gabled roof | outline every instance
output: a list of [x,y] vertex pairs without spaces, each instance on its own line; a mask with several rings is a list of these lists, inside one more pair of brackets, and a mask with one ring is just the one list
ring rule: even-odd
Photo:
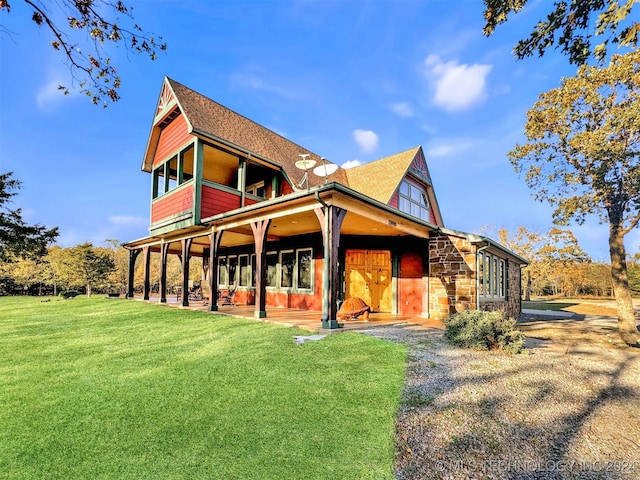
[[[299,154],[308,154],[310,159],[314,159],[320,164],[320,156],[294,143],[282,136],[235,112],[172,79],[165,77],[164,84],[170,88],[174,95],[177,103],[189,126],[189,133],[213,140],[229,146],[237,150],[280,166],[284,171],[285,175],[295,184],[302,176],[304,172],[295,167],[295,162],[300,159]],[[340,168],[337,172],[327,177],[332,181],[347,184],[345,170]],[[309,185],[314,186],[324,183],[324,178],[309,174]],[[148,145],[145,157],[145,168],[149,162],[148,158],[152,145]],[[155,137],[152,132],[151,138]]]
[[409,150],[374,161],[346,170],[347,179],[351,188],[372,198],[384,204],[388,204],[402,181],[410,173],[416,174],[416,166],[419,171],[418,178],[431,186],[427,192],[437,225],[443,225],[442,218],[423,153],[422,148],[418,146]]
[[411,164],[418,153],[421,147],[415,147],[415,148],[361,165],[346,170],[347,179],[351,188],[379,201],[383,203],[387,204],[405,176]]

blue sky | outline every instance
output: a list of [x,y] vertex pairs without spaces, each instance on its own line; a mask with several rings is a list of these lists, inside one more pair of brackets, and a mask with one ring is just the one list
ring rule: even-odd
[[[88,241],[100,246],[105,239],[132,240],[148,235],[150,175],[140,169],[162,80],[166,75],[340,165],[366,162],[421,145],[424,150],[446,227],[480,234],[486,226],[546,232],[552,226],[551,207],[534,201],[523,179],[517,176],[506,155],[522,138],[525,115],[540,93],[558,86],[561,76],[572,76],[576,70],[558,53],[517,62],[511,48],[545,15],[548,2],[534,2],[489,38],[483,37],[483,2],[479,0],[304,0],[294,1],[130,0],[137,23],[164,38],[169,48],[154,61],[120,47],[108,50],[122,78],[121,100],[104,110],[76,92],[64,97],[57,90],[57,84],[70,84],[70,73],[50,44],[50,33],[31,22],[29,12],[20,0],[13,0],[11,13],[0,12],[0,86],[0,172],[13,171],[24,186],[15,202],[29,222],[60,227],[59,245],[69,246]],[[571,226],[581,245],[595,260],[608,261],[607,228],[591,217],[583,227]],[[627,250],[636,252],[640,243],[640,228],[626,239]]]

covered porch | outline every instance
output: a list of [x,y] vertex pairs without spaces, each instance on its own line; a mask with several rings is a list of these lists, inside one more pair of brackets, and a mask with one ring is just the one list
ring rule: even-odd
[[[166,260],[169,254],[176,254],[182,262],[181,306],[190,307],[188,293],[189,259],[193,256],[202,257],[206,272],[207,282],[208,310],[225,312],[228,306],[220,303],[218,297],[221,291],[230,288],[232,282],[219,277],[221,261],[234,261],[234,267],[247,272],[236,277],[235,287],[251,297],[240,302],[246,312],[238,316],[262,318],[274,316],[281,317],[284,310],[297,310],[325,328],[338,328],[337,311],[345,292],[344,268],[346,248],[362,248],[382,251],[387,255],[386,270],[365,265],[362,272],[353,267],[353,276],[369,277],[369,271],[379,275],[361,288],[368,291],[378,286],[378,297],[386,299],[385,309],[368,302],[374,311],[390,312],[380,315],[401,322],[401,305],[409,305],[413,300],[400,296],[402,287],[410,281],[413,285],[414,296],[422,297],[417,308],[426,317],[427,271],[420,266],[426,264],[428,252],[427,242],[438,228],[363,196],[345,186],[330,183],[203,219],[202,224],[142,239],[125,245],[130,251],[128,297],[133,297],[133,274],[137,255],[142,253],[145,275],[143,298],[149,300],[149,259],[152,251],[161,255],[160,283],[160,303],[167,303]],[[272,266],[267,259],[271,252],[278,257],[278,276],[281,272],[284,255],[293,258],[300,253],[309,252],[307,263],[312,267],[302,286],[299,274],[293,283],[293,276],[275,287],[267,281],[267,270]],[[400,262],[392,265],[390,249],[399,250],[398,242],[416,238],[421,242],[417,259],[412,260],[419,265],[409,280],[399,280]],[[375,247],[383,241],[384,247]],[[380,286],[384,280],[384,291]]]
[[[295,327],[312,332],[336,332],[355,331],[370,328],[402,324],[407,325],[414,325],[418,328],[426,328],[445,329],[440,320],[426,318],[419,316],[384,313],[371,313],[369,321],[355,320],[339,321],[339,328],[330,330],[324,329],[317,311],[304,310],[292,308],[276,307],[269,307],[269,316],[264,318],[257,318],[254,314],[254,305],[233,305],[219,306],[217,311],[210,311],[207,301],[191,301],[189,306],[184,307],[179,300],[174,297],[168,299],[166,303],[160,304],[168,307],[183,308],[216,314],[280,325]],[[151,297],[149,303],[158,303],[158,299]],[[135,299],[142,300],[141,296]]]

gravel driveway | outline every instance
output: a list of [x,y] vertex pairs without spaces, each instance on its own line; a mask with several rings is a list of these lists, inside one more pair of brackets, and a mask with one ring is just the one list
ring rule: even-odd
[[524,354],[511,356],[497,352],[478,352],[450,346],[443,337],[443,331],[407,325],[367,329],[367,334],[409,345],[409,356],[407,378],[396,427],[396,478],[404,479],[640,479],[640,349],[623,348],[615,335],[607,335],[612,327],[600,319],[554,319],[530,317],[521,325],[532,348]]

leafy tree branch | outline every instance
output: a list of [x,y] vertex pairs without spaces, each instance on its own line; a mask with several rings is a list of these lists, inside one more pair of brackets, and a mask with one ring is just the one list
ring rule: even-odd
[[[569,57],[570,64],[585,65],[592,57],[601,62],[605,59],[612,45],[636,48],[640,38],[640,21],[633,21],[631,13],[638,4],[638,0],[560,0],[553,3],[553,8],[543,20],[539,20],[527,38],[519,40],[514,50],[516,57],[521,59],[538,54],[541,58],[549,48],[553,46]],[[512,15],[521,11],[529,0],[485,0],[485,25],[482,32],[487,36],[492,35],[498,25],[505,23]]]
[[[41,27],[46,27],[51,33],[53,37],[51,44],[54,50],[62,53],[71,73],[71,86],[78,85],[80,92],[88,96],[94,104],[102,104],[105,108],[111,102],[115,102],[121,99],[118,92],[121,86],[121,79],[107,51],[106,45],[110,43],[114,45],[124,44],[127,50],[146,55],[152,60],[156,59],[158,51],[165,51],[167,47],[161,38],[145,32],[134,20],[132,7],[126,6],[122,1],[98,0],[60,0],[53,2],[42,0],[18,0],[24,2],[32,11],[31,20]],[[0,11],[11,12],[11,7],[8,0],[0,0]],[[69,95],[69,86],[59,85],[58,89]],[[107,18],[110,12],[116,16],[113,22]],[[49,10],[53,6],[57,7],[57,11]],[[65,18],[64,24],[57,19]]]

